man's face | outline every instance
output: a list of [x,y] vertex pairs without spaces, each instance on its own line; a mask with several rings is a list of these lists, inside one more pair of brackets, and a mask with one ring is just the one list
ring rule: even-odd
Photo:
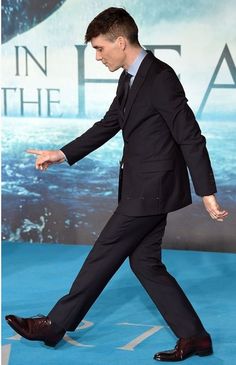
[[92,47],[96,50],[96,60],[98,61],[102,61],[103,64],[108,67],[111,72],[113,72],[117,70],[124,65],[125,61],[125,55],[124,51],[125,47],[124,41],[125,42],[123,37],[118,37],[115,41],[111,41],[104,35],[99,35],[99,36],[92,38],[91,43]]

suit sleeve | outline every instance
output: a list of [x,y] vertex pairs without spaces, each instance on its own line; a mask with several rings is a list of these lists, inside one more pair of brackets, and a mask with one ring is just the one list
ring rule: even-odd
[[90,153],[98,148],[114,136],[120,130],[120,126],[118,120],[118,104],[117,97],[115,97],[108,111],[105,115],[103,119],[96,123],[89,129],[83,134],[60,149],[64,153],[69,164],[72,165]]
[[200,128],[191,109],[188,105],[183,88],[179,80],[174,71],[170,68],[162,71],[156,78],[153,85],[154,88],[152,93],[153,103],[167,124],[174,139],[179,146],[181,150],[190,173],[196,194],[200,196],[215,194],[216,190],[216,185],[206,145],[205,137],[201,133]]

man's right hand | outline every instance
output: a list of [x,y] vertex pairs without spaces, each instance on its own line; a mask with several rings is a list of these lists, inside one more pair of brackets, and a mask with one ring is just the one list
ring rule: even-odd
[[37,156],[35,163],[36,170],[37,169],[42,170],[42,171],[47,169],[50,165],[64,162],[66,159],[65,155],[64,154],[61,150],[42,150],[28,149],[26,152]]

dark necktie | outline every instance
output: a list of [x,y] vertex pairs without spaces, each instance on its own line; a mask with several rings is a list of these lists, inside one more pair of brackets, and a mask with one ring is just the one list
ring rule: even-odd
[[132,75],[126,72],[124,80],[123,89],[123,91],[121,97],[121,108],[124,112],[125,107],[128,97],[130,86],[130,80],[132,76]]

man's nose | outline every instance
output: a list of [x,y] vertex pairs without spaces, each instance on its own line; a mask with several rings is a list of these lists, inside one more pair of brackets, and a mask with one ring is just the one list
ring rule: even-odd
[[102,59],[101,54],[98,52],[96,52],[96,59],[97,61],[101,61]]

